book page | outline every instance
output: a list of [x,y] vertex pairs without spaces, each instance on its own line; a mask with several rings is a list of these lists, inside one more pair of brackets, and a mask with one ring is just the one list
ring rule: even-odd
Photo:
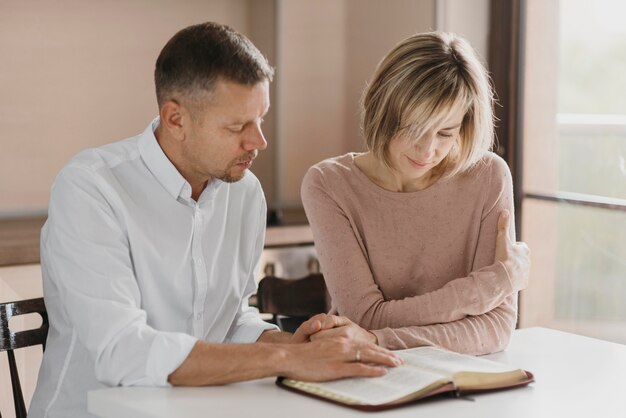
[[[482,390],[506,387],[528,379],[524,371],[504,364],[473,356],[460,354],[433,347],[419,347],[413,349],[394,351],[405,360],[405,364],[396,368],[389,368],[386,376],[372,378],[351,378],[322,383],[311,383],[285,379],[282,384],[310,393],[348,404],[379,405],[420,398],[444,390],[452,390],[453,386],[459,390]],[[444,387],[449,384],[449,388]]]
[[489,360],[473,356],[460,354],[433,347],[420,347],[395,352],[405,359],[405,364],[445,376],[451,376],[458,372],[505,373],[518,370],[517,368]]
[[442,385],[449,381],[438,375],[425,370],[420,370],[410,367],[401,366],[396,368],[390,368],[385,376],[374,378],[351,378],[328,382],[320,383],[297,382],[285,378],[285,384],[322,396],[348,403],[353,403],[375,405],[380,405],[391,402],[417,392],[423,389]]

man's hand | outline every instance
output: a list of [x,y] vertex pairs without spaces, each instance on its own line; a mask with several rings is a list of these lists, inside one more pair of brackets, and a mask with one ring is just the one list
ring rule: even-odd
[[365,330],[354,323],[347,318],[334,315],[318,314],[302,324],[295,332],[292,338],[292,343],[298,343],[317,340],[327,338],[344,338],[355,341],[365,343],[377,344],[377,337],[372,333]]
[[300,325],[293,335],[290,342],[293,343],[302,343],[310,341],[310,336],[318,332],[322,329],[322,325],[325,321],[327,314],[322,313],[314,316]]
[[511,280],[513,289],[515,292],[526,288],[528,284],[530,267],[530,251],[527,245],[522,242],[513,242],[509,232],[510,216],[508,210],[501,211],[498,221],[498,231],[496,241],[496,260],[502,262],[508,273]]
[[403,363],[402,359],[391,352],[374,344],[357,342],[346,338],[324,338],[305,344],[291,344],[285,354],[284,368],[281,372],[281,375],[294,379],[310,381],[322,381],[333,380],[348,377],[370,377],[381,376],[387,373],[386,367],[394,367]]
[[[168,382],[173,385],[190,386],[218,385],[273,376],[285,376],[297,379],[312,381],[322,381],[354,376],[380,376],[386,374],[386,367],[393,367],[402,364],[402,360],[390,351],[373,344],[360,343],[343,338],[335,338],[300,344],[263,343],[245,344],[225,344],[197,341],[192,350],[180,366],[168,376]],[[274,331],[269,334],[280,334]]]
[[292,334],[285,332],[274,330],[264,331],[256,342],[281,343],[303,343],[322,338],[332,338],[341,337],[363,342],[377,344],[377,339],[375,335],[361,328],[346,318],[322,313],[316,315],[305,322]]
[[309,337],[311,341],[332,338],[345,338],[359,343],[372,344],[377,344],[377,339],[376,335],[362,328],[345,317],[332,315],[328,315],[324,320],[319,331]]

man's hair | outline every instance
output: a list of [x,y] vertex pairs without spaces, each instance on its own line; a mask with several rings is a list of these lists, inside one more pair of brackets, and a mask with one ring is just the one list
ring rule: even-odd
[[453,110],[463,108],[464,114],[458,141],[436,170],[449,176],[466,171],[478,161],[491,148],[493,141],[493,94],[487,73],[474,51],[467,41],[450,33],[430,32],[412,36],[399,43],[379,64],[371,81],[365,91],[362,102],[362,128],[367,147],[375,156],[390,166],[389,142],[401,134],[406,134],[417,141],[423,134],[436,125]]
[[207,22],[182,29],[171,38],[160,53],[155,65],[155,82],[157,101],[160,107],[168,100],[194,99],[211,92],[219,78],[249,86],[253,86],[259,82],[272,80],[274,71],[267,60],[249,39],[227,26],[211,22]]

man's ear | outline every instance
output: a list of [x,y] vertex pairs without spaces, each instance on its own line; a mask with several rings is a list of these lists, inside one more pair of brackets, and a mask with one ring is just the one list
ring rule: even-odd
[[173,100],[167,100],[160,109],[160,124],[169,134],[173,138],[178,141],[184,140],[185,134],[184,124],[187,118],[186,115],[187,113],[177,101]]

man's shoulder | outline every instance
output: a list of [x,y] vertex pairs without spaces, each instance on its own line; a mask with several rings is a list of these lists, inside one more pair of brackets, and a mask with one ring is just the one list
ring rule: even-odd
[[95,148],[91,148],[83,150],[70,159],[70,160],[59,172],[56,177],[52,187],[52,194],[51,198],[59,195],[62,190],[70,191],[77,188],[82,189],[96,189],[109,188],[106,185],[110,183],[112,178],[115,177],[114,170],[121,164],[134,161],[140,158],[139,152],[137,146],[137,138],[134,137],[108,144]]
[[138,137],[132,137],[123,140],[93,148],[89,148],[81,151],[72,158],[66,165],[63,170],[77,168],[87,171],[95,172],[104,169],[110,169],[124,162],[139,158],[139,151],[137,145]]

